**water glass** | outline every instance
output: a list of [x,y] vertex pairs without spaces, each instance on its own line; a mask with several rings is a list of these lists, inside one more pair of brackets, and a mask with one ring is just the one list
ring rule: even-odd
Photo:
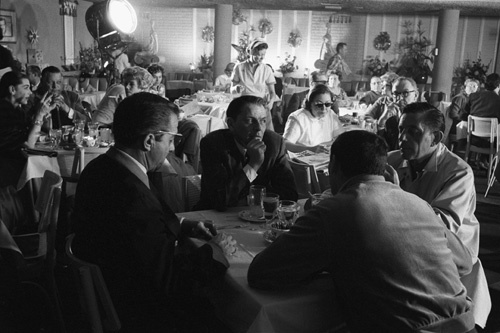
[[279,202],[279,206],[277,210],[277,215],[280,223],[284,229],[290,228],[295,222],[298,217],[299,213],[300,206],[295,201],[287,200],[282,200]]
[[61,142],[64,144],[68,144],[72,142],[72,134],[74,127],[69,125],[65,125],[61,127],[62,131],[62,133]]
[[257,185],[254,185],[250,186],[249,194],[247,198],[250,212],[250,215],[255,218],[262,218],[263,216],[263,199],[266,193],[266,188],[263,186]]
[[76,128],[82,130],[80,131],[84,131],[86,122],[84,121],[86,120],[74,120],[75,130]]
[[73,141],[76,145],[81,146],[81,145],[83,141],[83,130],[82,130],[78,128],[74,128],[74,129],[71,135]]
[[100,142],[109,143],[111,142],[111,129],[109,128],[101,128],[99,132],[100,132]]
[[62,130],[60,129],[50,129],[49,136],[53,145],[53,148],[56,149],[58,148],[62,137]]
[[263,207],[264,215],[266,222],[266,224],[268,224],[274,219],[277,209],[279,205],[279,195],[275,193],[266,193],[264,197],[263,198]]
[[98,124],[96,123],[89,123],[88,126],[89,132],[89,136],[93,138],[95,140],[97,140],[99,133],[98,128]]

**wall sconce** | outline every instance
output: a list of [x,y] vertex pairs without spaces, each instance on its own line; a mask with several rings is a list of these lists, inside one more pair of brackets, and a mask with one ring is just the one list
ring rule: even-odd
[[100,47],[106,50],[113,50],[123,46],[122,44],[120,33],[129,35],[137,29],[137,15],[132,5],[126,0],[103,0],[105,1],[94,3],[87,11],[85,17],[87,27],[93,38],[97,40]]
[[190,63],[189,66],[190,69],[193,73],[195,71],[195,67],[193,63]]

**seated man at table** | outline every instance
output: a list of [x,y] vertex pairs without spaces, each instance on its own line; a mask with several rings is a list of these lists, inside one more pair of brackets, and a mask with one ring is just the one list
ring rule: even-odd
[[[149,93],[140,93],[125,99],[117,108],[113,127],[115,138],[115,146],[110,148],[108,152],[91,161],[82,173],[77,187],[73,219],[75,235],[73,249],[76,257],[97,264],[102,271],[124,329],[128,332],[157,331],[164,325],[170,325],[165,290],[168,290],[177,241],[187,236],[209,239],[216,234],[212,224],[195,221],[179,220],[164,201],[148,178],[148,173],[156,170],[165,160],[171,143],[177,132],[177,117],[175,105],[160,97]],[[143,330],[134,330],[134,322]],[[134,311],[140,311],[140,316]]]
[[[294,93],[291,97],[290,101],[286,104],[286,109],[283,114],[283,122],[286,123],[288,118],[291,113],[296,111],[303,107],[303,102],[310,91],[315,85],[320,84],[326,84],[328,81],[328,77],[323,73],[314,71],[309,74],[309,85],[310,89],[302,91],[303,92]],[[332,109],[336,114],[340,114],[339,113],[338,103],[333,103]]]
[[364,94],[364,95],[359,101],[359,105],[363,104],[367,106],[374,104],[381,96],[382,88],[383,83],[380,77],[376,76],[372,76],[371,80],[370,81],[370,91]]
[[479,246],[479,223],[474,214],[476,206],[476,193],[474,183],[474,175],[469,165],[458,156],[448,150],[445,145],[441,142],[445,126],[443,113],[428,103],[413,103],[404,108],[399,124],[399,140],[400,150],[391,152],[388,157],[388,163],[397,171],[400,187],[404,190],[420,197],[431,205],[437,216],[441,219],[441,223],[457,235],[472,257],[474,266],[472,272],[468,275],[463,277],[462,281],[467,289],[467,293],[474,303],[474,312],[476,323],[484,328],[491,306],[487,282],[480,262],[478,258]]
[[28,107],[38,109],[44,95],[48,93],[52,95],[53,100],[58,106],[51,110],[51,128],[58,129],[65,125],[73,125],[74,120],[83,120],[88,121],[91,119],[86,115],[86,111],[78,94],[72,91],[63,90],[63,77],[60,69],[54,66],[50,66],[43,69],[40,84],[31,99]]
[[460,281],[459,275],[468,273],[472,266],[470,255],[454,234],[444,227],[428,204],[416,196],[403,191],[398,186],[386,181],[384,175],[387,158],[387,145],[382,138],[373,133],[365,131],[350,131],[340,135],[332,145],[330,165],[330,181],[333,197],[322,201],[297,220],[295,225],[254,258],[249,268],[247,278],[251,287],[266,289],[290,288],[305,283],[322,272],[329,272],[336,287],[335,297],[343,310],[349,331],[353,333],[378,332],[432,332],[455,333],[475,332],[471,301],[466,297],[466,290]]
[[113,123],[115,111],[118,105],[124,98],[143,91],[148,91],[155,81],[154,77],[145,69],[141,67],[136,66],[124,69],[121,75],[121,83],[114,84],[108,88],[105,95],[94,112],[92,120],[102,125],[106,125],[111,126]]
[[229,207],[246,205],[246,199],[250,185],[266,185],[267,191],[279,194],[280,199],[297,200],[298,196],[295,185],[293,173],[286,157],[285,146],[283,138],[274,132],[266,129],[266,116],[265,101],[261,98],[254,96],[248,95],[234,99],[229,105],[227,111],[227,122],[229,129],[218,130],[210,133],[201,140],[201,153],[202,175],[200,203],[196,206],[200,209],[216,209],[222,211]]

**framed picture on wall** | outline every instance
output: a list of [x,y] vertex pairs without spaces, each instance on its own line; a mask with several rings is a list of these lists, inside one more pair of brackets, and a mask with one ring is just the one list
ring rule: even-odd
[[4,37],[0,39],[0,43],[16,43],[17,41],[16,20],[16,16],[15,11],[8,10],[4,10],[0,9],[0,30],[3,36]]

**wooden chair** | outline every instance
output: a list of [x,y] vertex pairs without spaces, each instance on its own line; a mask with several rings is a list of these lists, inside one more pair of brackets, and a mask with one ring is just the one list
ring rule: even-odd
[[56,234],[61,194],[62,182],[62,178],[50,170],[45,171],[41,186],[36,199],[35,208],[39,215],[38,225],[36,232],[13,235],[14,240],[21,250],[26,263],[26,267],[19,271],[20,281],[40,281],[45,287],[52,304],[52,309],[58,323],[58,327],[61,332],[65,331],[65,327],[62,315],[56,282],[55,283],[54,271],[56,255],[55,246]]
[[181,177],[182,187],[182,196],[184,204],[184,209],[186,212],[191,211],[198,202],[200,198],[201,190],[201,174],[197,174],[199,175],[185,176]]
[[294,176],[295,181],[297,190],[298,191],[299,199],[308,198],[310,197],[309,193],[317,193],[321,192],[317,175],[314,165],[305,164],[291,160],[289,160]]
[[79,297],[83,312],[87,315],[90,326],[90,332],[96,333],[100,333],[104,331],[115,331],[120,330],[121,324],[100,269],[97,265],[89,263],[79,259],[73,254],[72,247],[72,242],[75,235],[71,234],[66,239],[66,254],[69,260],[69,264],[73,271],[77,282]]
[[487,197],[489,191],[494,184],[495,181],[500,174],[500,169],[497,170],[500,158],[500,124],[498,124],[497,127],[497,138],[496,153],[493,159],[490,163],[491,173],[488,178],[488,184],[484,197]]
[[[493,159],[498,151],[497,149],[498,143],[495,147],[495,139],[497,135],[498,118],[477,117],[469,115],[468,117],[467,138],[467,142],[465,156],[465,161],[468,162],[470,152],[474,152],[482,154],[489,154],[489,163],[487,180],[491,178]],[[472,144],[473,136],[486,139],[488,140],[490,145],[488,148],[479,146]]]

